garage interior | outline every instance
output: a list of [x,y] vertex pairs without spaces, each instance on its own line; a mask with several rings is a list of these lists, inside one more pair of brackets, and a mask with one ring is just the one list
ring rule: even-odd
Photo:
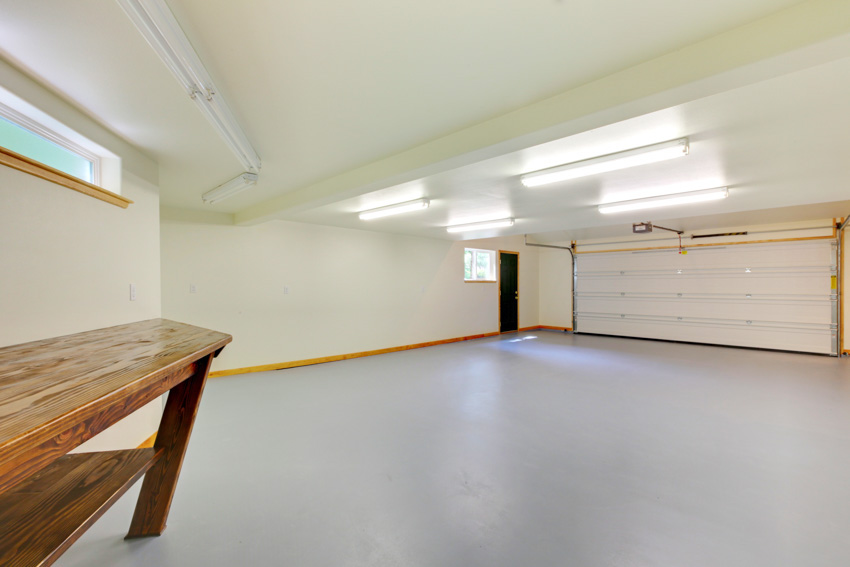
[[[166,532],[160,538],[122,540],[139,487],[130,490],[57,561],[56,565],[480,565],[842,565],[846,557],[848,444],[847,219],[850,214],[850,1],[724,0],[695,7],[668,2],[464,2],[401,6],[382,0],[357,5],[183,0],[0,1],[0,292],[0,348],[161,317],[230,334],[234,339],[213,362]],[[22,162],[6,133],[20,127],[86,158],[92,177],[66,183]],[[159,398],[77,448],[77,452],[129,449],[153,443],[165,402]]]

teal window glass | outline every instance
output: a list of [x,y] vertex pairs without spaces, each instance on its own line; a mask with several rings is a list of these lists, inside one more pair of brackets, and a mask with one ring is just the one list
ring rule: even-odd
[[50,141],[0,116],[0,145],[12,151],[69,174],[89,183],[93,183],[93,165],[90,160]]

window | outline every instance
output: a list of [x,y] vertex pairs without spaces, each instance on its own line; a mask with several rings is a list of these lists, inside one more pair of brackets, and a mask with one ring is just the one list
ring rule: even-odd
[[496,281],[496,252],[491,250],[483,250],[466,248],[464,252],[464,281],[488,281],[492,282]]
[[97,183],[95,173],[96,158],[85,156],[79,150],[75,151],[69,148],[70,143],[56,143],[63,141],[56,136],[52,136],[56,142],[49,139],[20,124],[21,121],[6,119],[8,109],[0,109],[0,145],[12,151],[69,174],[89,183]]
[[121,158],[0,86],[0,164],[13,168],[121,207],[125,208],[133,201],[121,196]]

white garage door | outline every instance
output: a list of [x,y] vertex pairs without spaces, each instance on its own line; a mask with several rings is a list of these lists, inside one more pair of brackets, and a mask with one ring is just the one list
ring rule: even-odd
[[685,255],[673,250],[589,253],[576,256],[575,311],[577,332],[832,354],[837,354],[837,299],[836,290],[837,244],[835,240],[809,241],[691,248]]

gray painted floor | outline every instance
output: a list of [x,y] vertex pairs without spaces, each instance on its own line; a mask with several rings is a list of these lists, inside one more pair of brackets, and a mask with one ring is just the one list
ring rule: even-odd
[[834,567],[850,565],[850,359],[542,332],[500,337],[296,369],[216,379],[208,384],[165,534],[159,538],[124,542],[138,487],[126,495],[57,563],[62,566],[425,566]]

